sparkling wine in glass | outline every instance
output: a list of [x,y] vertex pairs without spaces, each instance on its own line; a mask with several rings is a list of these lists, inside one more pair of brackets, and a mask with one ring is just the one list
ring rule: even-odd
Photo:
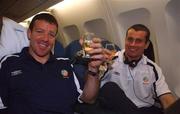
[[83,37],[83,49],[85,53],[84,56],[84,58],[89,59],[90,59],[90,54],[89,56],[88,51],[92,50],[92,47],[91,49],[90,45],[92,42],[92,40],[95,35],[94,33],[90,33],[88,32],[84,34]]

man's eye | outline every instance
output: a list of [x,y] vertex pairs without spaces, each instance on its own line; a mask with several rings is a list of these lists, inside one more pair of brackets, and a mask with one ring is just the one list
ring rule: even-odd
[[141,39],[136,39],[136,43],[140,43],[144,41]]
[[54,33],[50,33],[48,34],[52,37],[55,37],[57,35]]
[[127,42],[133,42],[134,40],[134,39],[130,37],[126,39],[129,41]]
[[37,33],[43,33],[43,31],[41,30],[36,30]]
[[137,38],[133,38],[129,37],[128,39],[127,37],[127,41],[131,43],[133,42],[138,43],[142,43],[143,41],[143,39]]

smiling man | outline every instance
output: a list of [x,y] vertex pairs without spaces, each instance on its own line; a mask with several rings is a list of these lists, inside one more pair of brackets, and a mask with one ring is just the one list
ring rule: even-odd
[[107,72],[102,80],[99,98],[100,100],[100,104],[104,107],[117,111],[123,114],[163,114],[162,110],[155,106],[156,100],[158,99],[162,105],[163,108],[165,109],[171,105],[175,100],[174,96],[171,93],[166,82],[165,83],[165,78],[159,66],[144,55],[144,50],[148,47],[149,43],[150,32],[148,28],[141,24],[137,24],[130,27],[127,31],[125,41],[125,49],[116,53],[117,57],[115,57],[114,62],[111,68]]
[[[99,87],[99,79],[98,70],[100,65],[103,61],[103,56],[102,51],[101,40],[98,38],[94,38],[90,46],[93,48],[89,53],[92,59],[88,64],[88,70],[86,74],[87,78],[85,85],[83,86],[79,83],[82,81],[78,79],[73,71],[73,68],[71,64],[69,59],[65,58],[57,58],[51,53],[51,49],[52,49],[55,42],[55,37],[58,31],[58,24],[55,18],[51,15],[47,13],[42,13],[35,16],[32,20],[29,27],[28,32],[28,37],[30,41],[30,46],[25,48],[19,53],[5,56],[0,62],[1,63],[0,70],[0,114],[73,114],[73,107],[76,102],[92,103],[95,101]],[[81,88],[85,88],[82,91]]]

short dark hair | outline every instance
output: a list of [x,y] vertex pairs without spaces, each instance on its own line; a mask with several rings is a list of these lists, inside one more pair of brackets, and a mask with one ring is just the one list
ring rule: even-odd
[[150,31],[145,25],[141,24],[134,24],[136,25],[132,25],[131,28],[130,26],[126,32],[126,38],[128,33],[128,32],[130,29],[134,29],[136,31],[145,31],[147,33],[146,38],[146,43],[149,41],[150,37]]
[[54,16],[48,13],[42,13],[35,15],[32,20],[29,26],[29,30],[30,28],[31,32],[34,26],[35,21],[38,20],[44,20],[50,23],[51,24],[55,24],[57,28],[57,32],[58,30],[58,23]]

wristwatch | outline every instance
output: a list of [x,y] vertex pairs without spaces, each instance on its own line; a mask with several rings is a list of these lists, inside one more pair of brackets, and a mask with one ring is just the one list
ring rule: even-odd
[[89,70],[86,72],[94,77],[98,76],[99,73],[98,72],[94,72],[90,70]]

